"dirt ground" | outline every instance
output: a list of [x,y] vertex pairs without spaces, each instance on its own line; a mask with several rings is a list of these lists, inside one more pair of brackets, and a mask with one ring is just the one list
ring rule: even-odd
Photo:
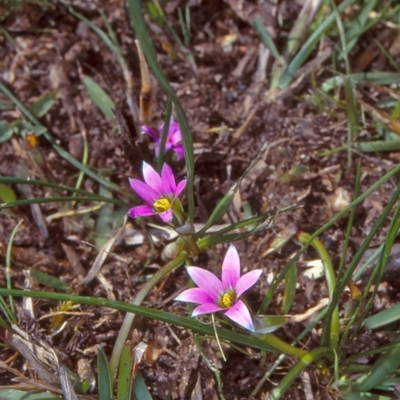
[[[302,206],[278,216],[272,228],[237,244],[243,267],[264,269],[265,276],[281,269],[299,245],[293,240],[279,253],[264,254],[278,233],[291,226],[311,234],[351,201],[357,162],[362,164],[361,193],[398,162],[399,153],[353,153],[349,168],[347,151],[337,151],[325,156],[320,153],[342,146],[347,140],[347,119],[344,104],[328,96],[317,103],[315,90],[331,72],[329,62],[300,78],[287,90],[268,92],[268,74],[258,65],[261,54],[260,40],[250,21],[259,13],[274,37],[283,38],[301,9],[301,2],[289,1],[270,2],[191,0],[191,39],[186,52],[177,45],[166,28],[148,19],[148,27],[164,71],[184,106],[193,134],[195,162],[196,223],[205,222],[215,206],[266,144],[268,149],[241,186],[236,211],[247,201],[254,215],[293,204]],[[116,59],[101,39],[57,2],[47,4],[24,2],[23,6],[7,15],[4,10],[1,22],[8,34],[0,36],[0,72],[2,81],[25,106],[53,90],[59,91],[56,104],[40,119],[62,147],[78,160],[82,160],[84,131],[89,145],[89,167],[130,193],[128,177],[141,177],[142,159],[153,162],[151,152],[125,144],[137,142],[139,122],[133,120],[126,102],[125,81]],[[28,205],[0,213],[0,284],[4,286],[6,247],[16,223],[23,219],[16,236],[12,256],[13,288],[43,289],[42,285],[27,277],[26,271],[33,267],[65,281],[79,294],[130,301],[144,280],[163,264],[161,254],[166,242],[162,241],[153,246],[148,239],[133,245],[126,237],[117,245],[101,270],[102,280],[95,279],[85,288],[79,286],[80,278],[90,270],[103,238],[93,233],[99,212],[53,219],[40,228]],[[201,399],[219,398],[215,377],[202,358],[190,331],[137,317],[134,325],[133,340],[148,342],[150,350],[141,366],[141,372],[154,399]],[[102,308],[80,307],[79,311],[89,314],[69,316],[62,332],[52,336],[55,324],[51,318],[39,318],[55,308],[54,303],[34,300],[34,314],[28,315],[19,301],[18,327],[56,350],[60,360],[75,373],[82,364],[95,374],[97,349],[101,345],[109,356],[124,315]],[[20,134],[0,145],[0,175],[5,176],[29,177],[74,186],[79,172],[59,156],[43,136],[39,136],[37,146],[32,150]],[[231,347],[225,347],[227,362],[223,362],[216,343],[208,338],[200,338],[205,356],[219,368],[225,399],[247,399],[277,355],[271,353],[263,356],[249,349],[243,352]],[[134,79],[133,98],[138,103],[140,88],[140,73],[133,32],[127,19],[123,0],[92,2],[74,1],[75,10],[104,30],[104,23],[96,8],[100,5],[117,36]],[[358,207],[347,256],[349,261],[381,212],[396,184],[390,181]],[[147,297],[144,305],[188,316],[187,306],[171,301],[187,284],[187,274],[181,267]],[[126,126],[122,137],[91,101],[81,81],[82,74],[92,77],[112,98]],[[311,280],[303,276],[300,268],[296,299],[290,313],[299,315],[328,296],[324,280]],[[347,219],[342,219],[320,237],[329,252],[335,267],[339,265]],[[193,260],[194,265],[213,267],[222,261],[226,248],[218,246]],[[262,387],[256,398],[263,398],[295,362],[290,356]],[[166,98],[154,83],[153,126],[157,127],[164,117]],[[18,198],[51,196],[49,189],[33,186],[30,193],[20,185],[11,185]],[[268,283],[265,279],[249,293],[247,299],[255,311],[260,305]],[[169,1],[165,11],[173,29],[181,35],[177,9],[182,1]],[[314,393],[318,398],[330,398],[313,368],[308,371]],[[108,222],[106,237],[117,231],[127,210],[114,208],[116,218]],[[305,327],[300,325],[281,328],[276,334],[290,342]],[[25,369],[23,357],[16,357],[8,364],[33,379],[35,373]],[[288,391],[286,398],[304,398],[304,382],[300,381]],[[60,202],[40,205],[44,218],[60,211]],[[358,343],[357,351],[385,339],[365,335]],[[361,70],[392,69],[380,59],[373,59]],[[268,314],[279,314],[283,288],[279,288]],[[20,117],[20,112],[12,109],[1,111],[1,119],[10,122]],[[85,176],[82,188],[98,194],[100,185]],[[381,301],[392,301],[398,290],[393,283],[388,285]],[[0,369],[1,385],[15,384],[9,371]],[[360,135],[365,139],[370,138],[373,124],[367,117],[367,123]],[[352,53],[354,65],[365,47],[361,42]],[[1,349],[0,360],[9,360],[15,352],[10,349]],[[301,346],[312,348],[317,334],[315,330]],[[310,249],[302,259],[300,267],[317,256]],[[186,175],[184,162],[173,164],[180,177]],[[145,227],[130,220],[128,229],[144,232]],[[360,95],[368,99],[372,88],[360,87]],[[382,243],[383,232],[376,237],[375,246]],[[231,221],[238,216],[232,211]]]

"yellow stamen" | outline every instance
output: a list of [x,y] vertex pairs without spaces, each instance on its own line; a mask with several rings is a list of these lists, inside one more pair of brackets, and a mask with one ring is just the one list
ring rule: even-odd
[[222,307],[226,308],[230,308],[232,306],[236,299],[236,293],[232,292],[227,292],[222,295],[220,302]]
[[170,209],[171,207],[171,201],[167,198],[163,197],[155,201],[153,205],[154,209],[159,213],[164,212]]

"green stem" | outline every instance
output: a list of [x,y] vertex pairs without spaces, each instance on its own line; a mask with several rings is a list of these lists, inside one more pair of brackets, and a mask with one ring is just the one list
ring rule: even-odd
[[300,359],[298,363],[292,368],[280,382],[278,386],[276,387],[268,398],[268,399],[272,400],[276,400],[280,399],[293,382],[304,369],[313,362],[322,357],[328,356],[332,354],[332,349],[326,348],[317,348],[305,353],[304,356]]
[[[154,274],[150,280],[146,282],[136,295],[131,304],[136,305],[140,305],[148,294],[160,280],[164,278],[173,270],[182,264],[187,259],[188,255],[186,251],[182,251],[177,257],[169,262],[161,269]],[[115,381],[120,358],[123,349],[136,314],[127,313],[123,322],[114,346],[110,361],[110,371],[112,382]]]
[[265,342],[275,350],[281,353],[299,358],[304,357],[307,353],[307,351],[301,349],[291,345],[285,342],[278,337],[272,334],[266,334],[264,335],[257,335],[259,339]]
[[[331,261],[329,256],[323,244],[319,241],[318,237],[311,240],[311,246],[317,251],[322,260],[325,271],[325,275],[327,283],[330,301],[332,301],[333,295],[336,285],[336,280],[335,275]],[[330,347],[337,350],[339,339],[339,311],[337,306],[332,315],[330,327]],[[305,232],[301,232],[298,236],[299,241],[303,244],[308,243],[311,239],[311,235]]]

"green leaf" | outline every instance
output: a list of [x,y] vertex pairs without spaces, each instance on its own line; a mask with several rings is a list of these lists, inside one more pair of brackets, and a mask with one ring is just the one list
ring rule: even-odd
[[267,334],[275,331],[288,322],[289,322],[290,318],[289,316],[269,316],[267,315],[263,316],[259,315],[253,317],[253,320],[255,328],[255,333],[260,334]]
[[4,203],[11,203],[16,201],[16,195],[14,191],[8,186],[0,183],[0,201]]
[[400,304],[396,304],[390,308],[378,313],[378,314],[369,317],[365,319],[365,325],[366,329],[376,329],[400,320]]
[[55,399],[61,399],[60,397],[56,397],[52,394],[47,392],[37,391],[33,391],[27,392],[18,390],[10,389],[0,389],[0,398],[6,400],[33,400],[48,399],[46,400]]
[[258,14],[254,19],[253,21],[253,25],[255,29],[259,35],[261,40],[266,47],[268,48],[275,59],[281,59],[281,56],[278,51],[272,38],[266,28],[262,19]]
[[283,301],[282,303],[281,312],[284,314],[288,313],[293,304],[295,298],[297,279],[297,268],[296,264],[292,264],[285,274],[285,281]]
[[56,100],[58,95],[58,90],[54,90],[42,96],[28,108],[36,117],[41,117],[45,115],[52,107],[54,104]]
[[[98,218],[96,223],[94,239],[97,247],[102,247],[108,240],[111,235],[112,227],[112,222],[115,221],[114,212],[113,213],[114,208],[111,203],[105,203],[102,207],[99,213]],[[99,193],[100,196],[105,197],[112,199],[113,197],[111,192],[107,188],[100,184]]]
[[380,141],[359,142],[353,143],[353,147],[359,151],[364,152],[369,152],[392,151],[396,151],[400,150],[400,140],[378,140]]
[[30,276],[38,282],[50,287],[60,290],[65,291],[71,291],[71,289],[68,284],[55,277],[48,275],[48,274],[33,268],[32,267],[29,271]]
[[22,120],[24,121],[20,121],[19,128],[22,134],[23,133],[32,133],[32,132],[37,136],[39,136],[45,133],[47,130],[44,126],[32,125],[30,122],[26,121]]
[[98,351],[97,363],[98,369],[98,390],[99,400],[112,400],[112,393],[111,378],[108,361],[106,356],[101,346]]
[[114,112],[115,106],[113,101],[103,89],[89,76],[83,75],[82,77],[82,81],[89,95],[94,103],[101,111],[107,119],[116,120]]
[[396,369],[400,366],[400,347],[395,349],[380,357],[374,364],[370,373],[363,382],[359,385],[357,389],[362,392],[368,391],[376,387],[380,384],[392,374],[394,373]]
[[10,110],[14,109],[14,105],[11,101],[5,100],[0,100],[0,111]]
[[118,375],[117,400],[131,400],[131,383],[133,362],[132,357],[132,343],[126,343],[122,351],[119,368]]
[[135,379],[134,386],[134,392],[136,399],[145,400],[152,400],[152,397],[146,385],[142,375],[141,374],[139,370],[138,372]]
[[10,139],[13,133],[12,129],[6,121],[0,121],[0,143],[6,142],[6,141]]
[[[400,73],[396,72],[372,72],[368,73],[356,73],[347,75],[347,78],[351,78],[353,82],[359,83],[364,82],[371,82],[375,83],[379,85],[387,85],[398,84],[400,81]],[[321,89],[325,92],[327,92],[338,87],[343,86],[346,76],[339,75],[328,79],[322,84]]]

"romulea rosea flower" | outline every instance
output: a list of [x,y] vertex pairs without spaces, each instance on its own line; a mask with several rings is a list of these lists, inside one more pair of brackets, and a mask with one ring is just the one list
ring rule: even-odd
[[238,324],[254,333],[254,325],[248,308],[240,298],[241,295],[257,282],[263,270],[259,269],[251,271],[240,277],[240,261],[238,253],[235,247],[231,244],[224,259],[222,267],[222,278],[221,280],[212,273],[202,268],[191,266],[187,268],[187,272],[194,282],[198,287],[188,289],[182,292],[175,300],[189,302],[199,304],[193,311],[192,316],[211,313],[219,311],[223,311],[226,316]]
[[181,221],[183,217],[183,210],[180,200],[177,198],[186,186],[186,178],[177,184],[172,169],[166,164],[163,165],[160,176],[149,164],[143,161],[143,176],[145,183],[137,179],[129,179],[131,188],[148,204],[134,207],[129,210],[129,214],[132,218],[159,215],[164,222],[171,222],[174,215]]
[[[165,147],[165,154],[171,149],[177,155],[177,159],[179,160],[183,159],[184,154],[180,129],[179,124],[171,117],[166,140]],[[148,134],[155,142],[155,152],[158,157],[160,148],[161,137],[164,125],[164,122],[158,127],[159,135],[150,127],[146,125],[142,126],[141,129],[142,133]]]

